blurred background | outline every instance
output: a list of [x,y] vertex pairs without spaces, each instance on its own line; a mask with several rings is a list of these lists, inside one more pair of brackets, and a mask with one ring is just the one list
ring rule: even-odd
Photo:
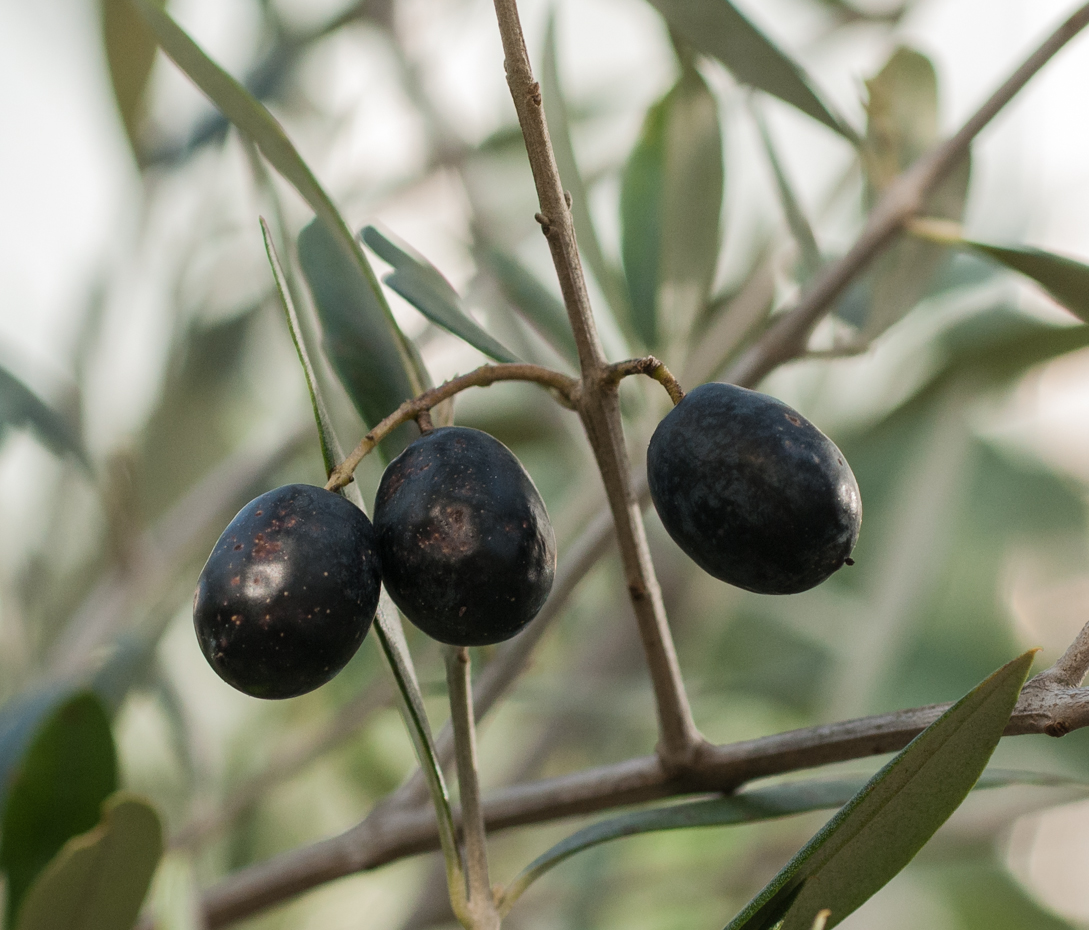
[[[237,134],[161,53],[142,92],[147,52],[138,35],[108,30],[115,1],[0,4],[0,429],[0,696],[8,711],[55,682],[89,679],[111,703],[124,783],[154,800],[173,839],[150,901],[161,928],[196,930],[199,889],[248,864],[349,828],[415,766],[373,641],[330,686],[292,701],[263,703],[230,690],[204,663],[191,630],[191,595],[203,560],[230,517],[256,493],[289,481],[324,482],[308,398],[263,250],[259,215],[290,243],[312,214],[293,190],[255,163]],[[850,292],[814,337],[821,354],[775,372],[762,387],[801,410],[841,446],[857,474],[866,512],[855,565],[812,592],[778,599],[745,594],[699,574],[648,514],[648,527],[698,725],[717,742],[958,697],[996,667],[1031,645],[1050,664],[1089,617],[1086,499],[1089,470],[1089,361],[1076,320],[1038,287],[973,254],[906,242]],[[571,191],[605,349],[614,360],[654,349],[687,387],[715,378],[824,261],[846,250],[884,179],[959,125],[1075,5],[1057,0],[749,0],[737,6],[806,70],[831,110],[864,138],[861,148],[780,100],[740,85],[720,61],[694,54],[645,0],[524,0],[523,20]],[[175,0],[168,10],[205,50],[270,107],[354,230],[370,223],[423,254],[451,281],[479,322],[522,357],[573,371],[562,337],[545,338],[525,320],[546,318],[558,300],[488,0]],[[843,925],[855,930],[1089,927],[1089,803],[1067,789],[1005,788],[972,797],[906,872]],[[547,633],[529,670],[480,730],[485,787],[552,775],[653,750],[653,697],[613,553],[589,572]],[[826,819],[820,813],[762,826],[658,834],[605,845],[554,871],[528,892],[508,920],[516,928],[721,927]],[[1089,77],[1089,40],[1080,37],[1030,83],[974,145],[970,181],[946,213],[981,242],[1026,244],[1089,260],[1089,125],[1082,116]],[[537,388],[503,385],[457,398],[456,422],[489,430],[517,453],[547,499],[563,558],[605,500],[576,420]],[[426,856],[333,883],[243,925],[255,928],[421,928],[449,924],[441,867]],[[660,287],[640,304],[632,151],[660,155],[664,195],[678,204],[652,248],[663,269],[702,255],[695,295]],[[485,360],[390,291],[391,308],[438,383]],[[995,760],[1005,766],[1086,778],[1089,736],[1080,730],[1059,741],[1036,735],[1004,741]],[[501,882],[580,823],[567,822],[497,835],[492,870]],[[669,399],[654,384],[622,388],[635,467]],[[437,728],[447,713],[438,647],[407,630]],[[342,439],[352,445],[367,429],[327,364],[320,371]],[[683,148],[713,152],[694,168],[654,138],[651,107]],[[383,463],[373,455],[356,475],[369,506]],[[873,759],[839,768],[873,772]]]

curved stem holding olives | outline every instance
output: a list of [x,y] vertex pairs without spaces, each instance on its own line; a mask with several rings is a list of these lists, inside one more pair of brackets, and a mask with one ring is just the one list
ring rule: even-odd
[[425,425],[430,425],[430,410],[438,404],[471,387],[485,387],[500,381],[517,381],[537,383],[551,389],[564,405],[574,409],[577,403],[581,385],[576,379],[546,367],[527,363],[485,364],[464,375],[454,378],[403,403],[367,433],[352,452],[331,473],[325,489],[336,492],[350,483],[356,469],[365,457],[385,438],[402,424],[415,420],[420,424],[422,432],[427,432]]
[[607,376],[608,380],[615,385],[623,378],[634,375],[646,375],[661,384],[669,395],[675,406],[685,397],[685,392],[678,381],[664,364],[653,355],[630,359],[615,363],[609,366]]

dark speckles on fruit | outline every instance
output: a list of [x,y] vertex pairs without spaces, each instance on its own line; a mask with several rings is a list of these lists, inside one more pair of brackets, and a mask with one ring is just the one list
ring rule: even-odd
[[550,589],[555,569],[555,544],[551,525],[537,489],[514,455],[493,437],[473,429],[450,427],[436,429],[415,441],[385,470],[376,498],[375,520],[382,571],[387,590],[408,619],[433,638],[454,645],[481,645],[503,641],[520,631],[542,607]]
[[769,594],[798,593],[819,584],[849,560],[861,523],[861,502],[855,478],[836,445],[802,416],[774,398],[734,386],[716,383],[702,385],[691,392],[660,422],[647,449],[648,477],[652,498],[665,528],[685,553],[711,575],[747,590]]
[[[340,496],[309,485],[289,485],[264,494],[241,510],[219,540],[201,574],[194,601],[194,624],[201,649],[221,679],[252,696],[282,699],[302,694],[323,684],[339,671],[357,650],[373,619],[381,586],[373,527],[362,511]],[[254,541],[249,551],[235,539]]]

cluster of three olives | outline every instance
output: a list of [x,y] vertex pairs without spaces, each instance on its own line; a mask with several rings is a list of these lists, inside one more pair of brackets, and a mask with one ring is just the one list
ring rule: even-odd
[[200,575],[194,602],[194,623],[201,650],[219,676],[241,691],[261,698],[287,698],[305,693],[331,680],[355,653],[374,619],[382,583],[404,615],[432,638],[452,645],[485,645],[512,637],[539,612],[550,590],[555,570],[555,538],[540,494],[514,454],[488,434],[461,426],[431,430],[411,444],[384,472],[376,497],[373,523],[350,501],[325,489],[299,484],[283,486],[252,500],[225,529]]
[[[304,485],[288,485],[253,500],[228,526],[205,566],[196,593],[194,619],[202,650],[220,676],[239,689],[259,697],[289,697],[309,691],[332,678],[353,655],[373,619],[381,580],[404,615],[431,637],[453,645],[481,645],[506,640],[525,626],[541,608],[550,590],[555,566],[554,536],[540,495],[514,455],[494,438],[475,430],[451,426],[432,431],[411,444],[385,471],[376,496],[374,528],[358,508],[335,494]],[[797,412],[770,396],[716,382],[694,389],[658,425],[647,450],[649,491],[664,527],[685,553],[712,576],[759,594],[789,594],[808,590],[849,562],[862,519],[859,492],[852,472],[835,444]]]

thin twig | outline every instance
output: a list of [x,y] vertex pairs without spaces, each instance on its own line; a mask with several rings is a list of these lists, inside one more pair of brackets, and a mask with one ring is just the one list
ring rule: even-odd
[[694,761],[704,743],[693,720],[646,537],[641,510],[633,490],[616,385],[610,381],[609,367],[598,335],[581,266],[568,196],[563,189],[544,115],[540,85],[534,80],[515,0],[493,0],[504,52],[507,80],[525,142],[541,210],[536,217],[546,237],[577,346],[582,380],[578,408],[602,478],[614,519],[628,589],[647,660],[656,701],[659,727],[658,751],[667,765],[680,769]]
[[685,397],[685,392],[678,381],[664,364],[654,356],[646,356],[614,363],[609,366],[607,377],[610,383],[616,384],[625,377],[636,375],[646,375],[659,383],[665,388],[675,406]]
[[332,471],[325,489],[335,491],[349,484],[358,465],[381,441],[399,426],[428,412],[436,405],[471,387],[485,387],[500,381],[518,381],[538,383],[555,390],[571,407],[577,402],[579,384],[575,379],[546,367],[525,363],[486,364],[464,375],[454,378],[403,403],[366,434],[350,455]]
[[486,930],[500,926],[489,877],[485,829],[480,800],[474,718],[472,706],[469,652],[466,647],[447,647],[445,657],[462,814],[462,830],[464,838],[468,900],[466,930]]
[[923,156],[891,183],[871,213],[861,234],[848,253],[820,274],[795,307],[783,315],[739,360],[726,376],[734,383],[756,384],[777,366],[802,354],[813,329],[857,275],[887,246],[910,218],[923,209],[926,196],[955,166],[967,151],[972,141],[1015,95],[1054,55],[1089,23],[1089,3],[1069,17],[992,95],[964,124],[958,132]]

